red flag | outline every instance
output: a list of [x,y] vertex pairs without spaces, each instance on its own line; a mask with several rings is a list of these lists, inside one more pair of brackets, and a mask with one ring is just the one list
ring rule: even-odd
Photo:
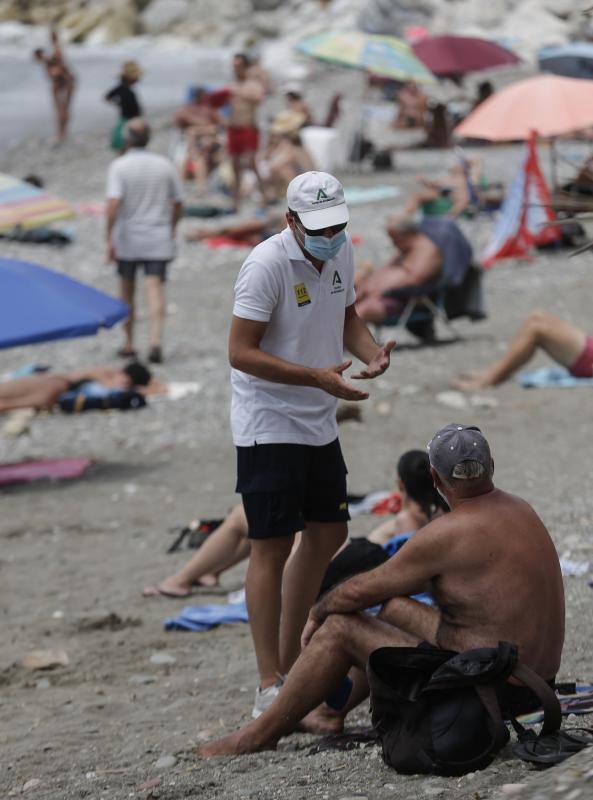
[[559,228],[549,224],[557,218],[550,207],[551,199],[549,190],[539,164],[536,147],[536,133],[532,132],[526,146],[526,152],[522,165],[508,189],[496,223],[491,241],[482,255],[483,266],[489,268],[495,261],[511,257],[526,257],[534,246],[548,244],[561,239],[561,232]]

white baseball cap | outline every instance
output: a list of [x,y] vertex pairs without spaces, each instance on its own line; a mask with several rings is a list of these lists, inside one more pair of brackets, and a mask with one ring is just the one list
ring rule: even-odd
[[328,173],[315,171],[309,171],[295,177],[289,184],[287,190],[287,204],[289,209],[297,213],[304,227],[310,230],[318,230],[345,223],[349,221],[349,212],[346,204],[342,185],[335,177]]

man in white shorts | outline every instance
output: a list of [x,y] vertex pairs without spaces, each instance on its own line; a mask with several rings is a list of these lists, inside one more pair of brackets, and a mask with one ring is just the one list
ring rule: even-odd
[[[344,348],[368,366],[352,378],[374,378],[387,370],[394,341],[380,347],[355,312],[353,245],[345,230],[350,217],[340,182],[324,172],[307,172],[296,177],[287,188],[287,228],[256,247],[247,258],[237,279],[229,347],[233,392],[231,422],[238,458],[237,491],[241,493],[248,521],[251,553],[246,582],[247,602],[260,679],[253,715],[257,717],[272,703],[300,649],[300,635],[330,559],[346,538],[349,515],[346,496],[346,469],[337,436],[336,412],[337,398],[359,401],[369,396],[342,378],[351,361],[344,361]],[[288,561],[296,532],[303,530],[300,543]]]

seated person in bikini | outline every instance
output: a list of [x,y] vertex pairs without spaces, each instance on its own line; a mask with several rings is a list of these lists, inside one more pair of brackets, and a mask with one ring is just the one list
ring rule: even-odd
[[140,363],[130,363],[125,368],[94,367],[63,373],[41,373],[6,381],[0,383],[0,413],[20,408],[34,408],[38,410],[51,410],[63,393],[70,391],[89,381],[95,381],[108,388],[123,391],[146,389],[152,378],[150,371]]
[[[211,533],[205,542],[186,564],[177,572],[155,585],[144,587],[143,596],[162,596],[176,599],[190,596],[196,586],[210,587],[218,585],[220,574],[249,556],[250,544],[247,535],[248,530],[247,521],[243,506],[239,503],[230,512],[220,526]],[[398,513],[391,516],[369,534],[368,539],[377,545],[386,546],[394,536],[418,530],[445,509],[446,505],[434,488],[426,452],[412,449],[401,456],[397,466],[397,487],[401,496],[401,507]]]
[[[492,480],[494,466],[487,441],[477,429],[452,424],[440,430],[428,445],[434,484],[450,505],[451,513],[437,517],[414,535],[398,553],[382,565],[339,584],[313,606],[302,636],[302,651],[274,702],[259,718],[230,735],[200,747],[197,752],[202,757],[240,754],[275,748],[279,740],[301,726],[316,734],[342,730],[345,715],[369,694],[365,670],[369,655],[379,647],[417,646],[424,642],[434,647],[461,652],[472,648],[496,646],[501,639],[518,645],[520,658],[545,680],[552,681],[559,669],[564,639],[564,593],[559,561],[552,539],[539,517],[526,502],[494,487]],[[519,715],[540,705],[529,689],[508,684],[503,705]],[[350,697],[342,711],[334,711],[323,703],[339,689],[348,673],[353,682]],[[434,607],[413,600],[408,596],[428,589],[435,601]],[[370,616],[364,610],[382,604],[378,617]]]
[[565,320],[545,311],[535,309],[525,320],[510,343],[504,355],[494,363],[479,371],[464,373],[452,383],[454,387],[463,391],[470,391],[497,386],[511,377],[516,371],[529,362],[538,351],[542,350],[559,364],[567,368],[573,377],[593,378],[593,337]]

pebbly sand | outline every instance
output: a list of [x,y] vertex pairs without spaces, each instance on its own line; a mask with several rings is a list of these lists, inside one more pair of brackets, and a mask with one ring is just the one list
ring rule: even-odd
[[[566,783],[554,797],[586,797],[592,766],[591,754],[583,754],[559,769],[539,777],[505,751],[488,770],[458,779],[403,777],[384,766],[377,747],[308,755],[316,737],[295,735],[281,742],[278,752],[205,762],[189,756],[191,746],[231,730],[248,719],[257,675],[247,624],[201,634],[165,633],[161,623],[186,603],[141,596],[141,587],[175,570],[193,551],[166,556],[170,527],[196,517],[222,516],[234,503],[234,455],[228,425],[229,390],[226,341],[234,278],[244,255],[240,250],[216,251],[183,242],[183,234],[196,223],[182,221],[178,254],[170,276],[164,365],[155,371],[159,378],[200,382],[200,393],[178,401],[156,401],[140,412],[41,415],[33,420],[30,434],[16,439],[0,436],[0,461],[83,455],[97,462],[82,480],[39,484],[0,490],[2,649],[0,659],[2,762],[0,796],[62,799],[179,798],[371,798],[483,800],[498,797],[504,784],[527,784],[518,796],[544,798]],[[437,428],[451,421],[479,424],[492,442],[498,485],[528,499],[547,523],[560,553],[576,560],[593,560],[593,506],[590,419],[592,389],[526,391],[514,383],[481,393],[464,409],[450,408],[435,399],[459,371],[478,366],[496,355],[530,309],[547,308],[585,327],[590,326],[591,255],[569,260],[565,254],[539,256],[531,264],[502,263],[485,275],[490,318],[481,324],[458,323],[463,342],[419,350],[405,333],[388,374],[370,384],[361,423],[347,422],[340,428],[351,490],[357,493],[391,487],[396,460],[404,449],[422,446]],[[101,201],[108,156],[103,131],[74,140],[50,155],[45,144],[31,140],[4,156],[0,168],[18,174],[35,171],[44,177],[48,189],[74,202]],[[77,237],[68,249],[2,244],[3,255],[38,261],[114,293],[114,270],[104,262],[102,217],[81,216],[66,224]],[[566,578],[567,635],[560,680],[593,680],[591,590],[587,577]],[[59,369],[113,361],[122,334],[116,329],[95,337],[0,352],[0,373],[36,360]],[[393,174],[342,174],[349,186],[396,182],[405,194],[417,173],[439,171],[447,157],[436,151],[403,151]],[[354,206],[350,230],[362,236],[357,258],[383,259],[390,250],[381,226],[394,203]],[[489,176],[509,181],[520,155],[518,146],[480,149]],[[18,663],[29,650],[64,648],[70,664],[47,672],[27,670]],[[474,243],[487,240],[490,221],[484,216],[467,228]],[[222,578],[224,592],[241,586],[245,566],[238,566]],[[350,525],[354,536],[367,532],[377,519],[362,516]],[[139,349],[146,351],[146,315],[139,320]],[[160,129],[154,147],[165,151],[169,133]],[[199,596],[191,602],[221,602],[219,593]],[[153,664],[154,654],[173,656],[171,664]],[[361,709],[351,724],[365,724],[368,715]]]

